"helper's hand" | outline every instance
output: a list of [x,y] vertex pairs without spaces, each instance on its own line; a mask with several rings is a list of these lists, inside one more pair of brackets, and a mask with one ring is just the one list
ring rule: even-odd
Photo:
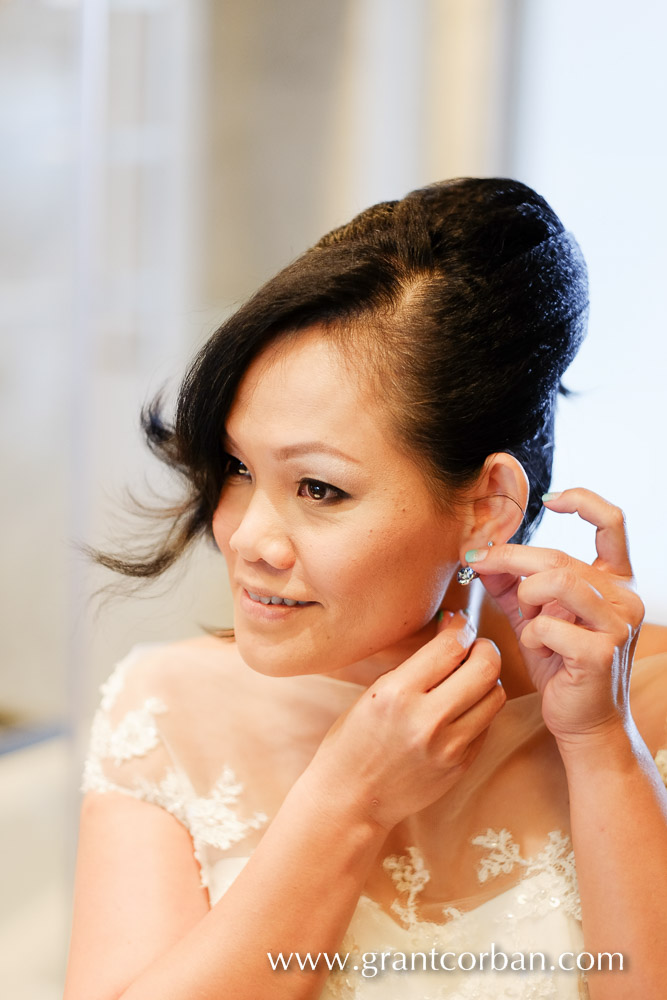
[[507,698],[499,682],[500,655],[492,641],[475,639],[474,629],[465,615],[447,613],[436,636],[397,668],[380,677],[331,728],[308,769],[314,787],[324,790],[357,816],[389,830],[404,818],[424,808],[445,794],[461,778],[478,753],[490,724]]
[[545,723],[558,740],[568,743],[617,735],[629,722],[629,685],[632,659],[645,609],[635,590],[622,511],[591,491],[577,488],[546,496],[545,506],[560,513],[575,513],[596,526],[596,558],[591,566],[560,551],[507,544],[466,555],[482,579],[485,587],[507,615],[521,643],[524,659],[536,687],[543,695],[542,709]]

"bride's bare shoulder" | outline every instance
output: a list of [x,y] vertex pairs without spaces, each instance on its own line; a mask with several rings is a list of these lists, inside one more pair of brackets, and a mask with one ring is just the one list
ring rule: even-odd
[[165,648],[180,656],[194,656],[215,657],[218,661],[227,663],[238,660],[239,656],[236,644],[233,638],[223,637],[208,633],[201,635],[195,636],[165,644]]
[[225,680],[237,679],[248,670],[241,659],[233,639],[220,638],[212,635],[203,635],[180,640],[142,644],[134,647],[116,669],[116,675],[124,686],[131,684],[139,690],[148,690],[157,695],[168,691],[175,693],[184,687],[201,689],[202,684],[213,684],[219,689],[226,686]]

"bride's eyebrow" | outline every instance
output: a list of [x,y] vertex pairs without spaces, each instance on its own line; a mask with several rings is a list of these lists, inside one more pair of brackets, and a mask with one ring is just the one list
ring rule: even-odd
[[[326,454],[356,465],[362,464],[359,460],[348,455],[339,449],[322,441],[313,440],[301,442],[279,448],[272,453],[279,462],[295,457],[313,454]],[[225,447],[234,450],[239,450],[238,446],[231,436],[226,435],[225,442]]]
[[286,460],[293,457],[297,457],[310,454],[323,454],[342,459],[347,462],[355,464],[361,464],[358,459],[353,458],[335,447],[324,442],[318,441],[307,441],[283,447],[274,452],[275,456],[278,460]]

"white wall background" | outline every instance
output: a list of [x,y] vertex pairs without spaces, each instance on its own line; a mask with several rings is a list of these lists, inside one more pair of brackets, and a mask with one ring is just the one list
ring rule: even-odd
[[[667,321],[664,308],[665,274],[667,270],[667,134],[663,122],[667,98],[667,71],[663,45],[667,32],[667,6],[650,2],[544,0],[524,3],[511,171],[543,193],[577,236],[589,264],[591,295],[590,335],[564,381],[581,395],[561,402],[553,488],[580,484],[590,487],[625,508],[635,571],[649,620],[667,623],[667,596],[663,568],[667,558],[667,536],[663,528],[667,506],[665,383],[667,372]],[[576,533],[582,553],[592,553],[592,530],[548,513],[535,543],[568,546]]]

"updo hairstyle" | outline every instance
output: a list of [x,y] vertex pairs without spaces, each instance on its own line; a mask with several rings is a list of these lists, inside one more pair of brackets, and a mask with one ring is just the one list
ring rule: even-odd
[[268,345],[317,325],[361,371],[374,377],[380,403],[387,407],[399,444],[421,465],[436,499],[446,505],[475,481],[488,454],[507,451],[522,463],[531,485],[525,517],[513,540],[526,541],[542,515],[541,495],[549,488],[552,465],[555,404],[561,377],[585,335],[588,303],[586,267],[578,245],[543,198],[521,182],[502,179],[459,179],[418,189],[401,200],[377,204],[331,232],[270,280],[216,331],[195,358],[180,387],[173,427],[164,420],[160,398],[142,412],[142,424],[150,449],[183,479],[183,501],[160,512],[170,526],[156,547],[127,559],[98,553],[98,562],[132,577],[156,577],[176,561],[198,536],[212,534],[211,522],[225,479],[227,458],[222,446],[225,424],[238,387],[250,364]]

